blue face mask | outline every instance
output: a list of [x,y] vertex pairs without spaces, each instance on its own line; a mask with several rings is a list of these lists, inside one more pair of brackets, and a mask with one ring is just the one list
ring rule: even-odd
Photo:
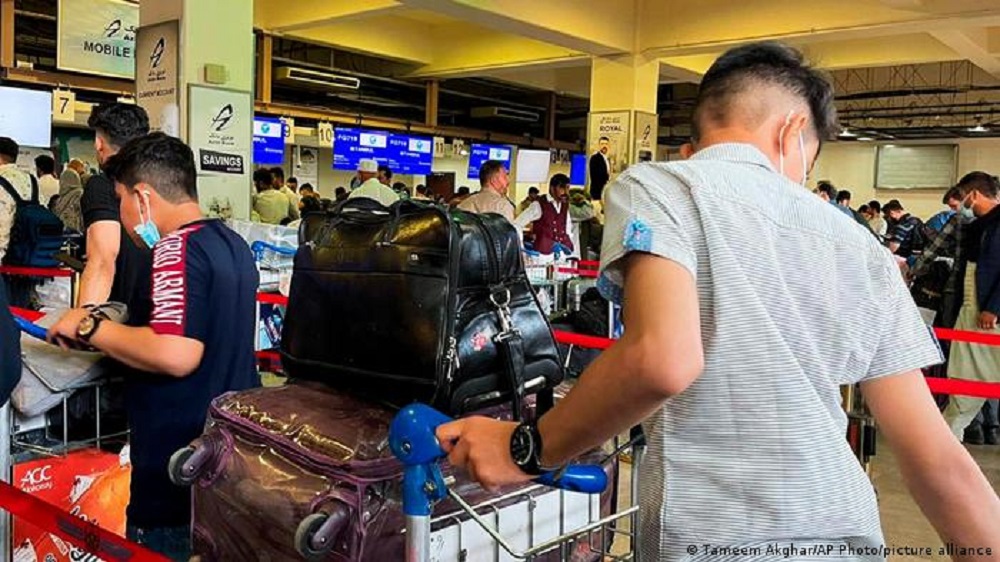
[[[137,204],[140,222],[134,227],[134,231],[147,246],[152,249],[161,237],[159,230],[153,222],[151,216],[151,211],[145,219],[143,217],[141,202],[137,198]],[[142,197],[146,199],[147,211],[149,208],[149,196],[148,192],[143,192]]]
[[962,206],[959,211],[961,217],[967,220],[973,220],[976,218],[974,214],[973,209],[963,200]]

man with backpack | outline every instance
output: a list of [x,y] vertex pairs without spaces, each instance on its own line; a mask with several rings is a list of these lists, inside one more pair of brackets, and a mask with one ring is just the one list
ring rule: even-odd
[[39,188],[36,180],[15,166],[20,146],[12,138],[0,137],[0,261],[16,265],[36,267],[53,267],[58,264],[52,256],[61,248],[63,241],[63,226],[60,220],[40,202]]

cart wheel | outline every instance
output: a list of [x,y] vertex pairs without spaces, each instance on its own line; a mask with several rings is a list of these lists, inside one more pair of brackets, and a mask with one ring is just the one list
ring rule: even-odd
[[168,473],[171,480],[175,485],[182,486],[190,486],[194,484],[198,478],[198,473],[197,466],[189,465],[188,463],[196,452],[196,448],[192,446],[188,446],[178,450],[171,455],[168,466]]
[[317,532],[320,528],[328,520],[328,515],[324,513],[315,513],[306,517],[298,526],[295,533],[294,542],[296,550],[301,555],[307,560],[319,560],[332,549],[333,545],[332,541],[328,541],[317,550],[314,538]]

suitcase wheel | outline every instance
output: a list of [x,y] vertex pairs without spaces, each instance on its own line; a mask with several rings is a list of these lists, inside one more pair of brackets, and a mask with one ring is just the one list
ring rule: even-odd
[[196,440],[196,442],[175,452],[170,458],[168,466],[168,473],[171,480],[177,486],[191,486],[198,480],[212,456],[211,449]]
[[307,560],[321,560],[332,551],[338,537],[347,526],[349,522],[349,509],[338,502],[329,513],[322,512],[309,515],[297,526],[294,539],[296,551]]

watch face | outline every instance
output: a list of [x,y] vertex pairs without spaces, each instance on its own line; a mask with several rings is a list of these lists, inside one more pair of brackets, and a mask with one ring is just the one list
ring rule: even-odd
[[519,426],[515,431],[512,437],[511,444],[511,454],[515,464],[524,465],[528,463],[532,457],[534,446],[533,439],[529,428],[524,426]]
[[87,316],[83,319],[82,319],[78,326],[78,335],[85,337],[89,336],[92,331],[93,331],[95,322],[94,318],[91,316]]

